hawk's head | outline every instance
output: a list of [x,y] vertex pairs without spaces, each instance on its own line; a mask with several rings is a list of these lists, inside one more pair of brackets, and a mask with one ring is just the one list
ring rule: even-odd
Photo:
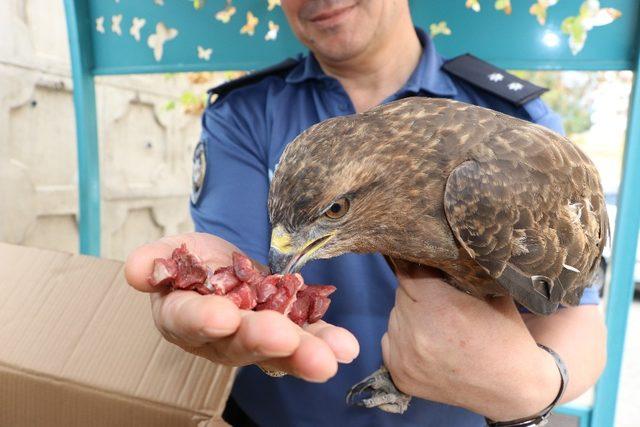
[[426,145],[416,144],[424,135],[425,129],[416,130],[409,118],[421,113],[405,104],[404,108],[380,107],[363,114],[330,119],[310,128],[298,136],[285,150],[273,178],[269,199],[269,211],[272,227],[271,246],[269,260],[272,272],[295,272],[312,259],[329,258],[348,252],[381,252],[392,255],[406,241],[406,234],[416,225],[412,218],[424,210],[423,202],[425,198],[415,192],[427,191],[428,180],[424,172],[422,160],[429,155]]

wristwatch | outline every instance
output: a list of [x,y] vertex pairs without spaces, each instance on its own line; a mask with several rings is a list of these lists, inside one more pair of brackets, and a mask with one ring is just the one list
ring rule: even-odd
[[562,397],[567,387],[568,381],[568,372],[566,366],[560,357],[556,352],[542,344],[537,344],[538,347],[548,352],[554,359],[557,367],[560,373],[561,379],[560,389],[556,397],[551,404],[538,413],[533,416],[510,421],[493,421],[485,417],[488,427],[518,427],[543,426],[548,423],[548,418],[553,408],[555,407]]

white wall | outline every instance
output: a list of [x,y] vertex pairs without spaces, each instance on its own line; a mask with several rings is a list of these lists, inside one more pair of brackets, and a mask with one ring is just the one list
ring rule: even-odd
[[[78,250],[77,213],[77,176],[74,115],[65,19],[62,1],[40,0],[0,0],[0,241],[71,251]],[[183,113],[180,108],[169,111],[165,108],[167,101],[176,98],[185,90],[201,91],[213,85],[214,81],[193,85],[186,76],[147,75],[99,78],[96,85],[102,181],[102,255],[121,260],[136,246],[164,235],[192,230],[188,209],[191,171],[191,155],[199,136],[199,116]],[[223,76],[217,75],[212,78],[219,81]]]

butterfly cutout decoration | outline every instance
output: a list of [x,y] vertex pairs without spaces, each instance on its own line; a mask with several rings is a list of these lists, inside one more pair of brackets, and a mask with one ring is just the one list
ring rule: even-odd
[[466,0],[466,8],[469,8],[476,12],[478,12],[481,10],[481,6],[480,5],[479,0]]
[[159,6],[164,6],[164,0],[154,0],[154,3]]
[[[512,11],[511,0],[496,0],[494,4],[495,9],[504,11],[505,14],[510,15]],[[465,4],[466,8],[471,9],[476,12],[480,12],[481,6],[479,0],[466,0]]]
[[215,18],[220,21],[226,24],[230,21],[231,17],[236,13],[236,9],[235,7],[228,4],[224,9],[216,13]]
[[155,60],[160,61],[163,55],[164,44],[169,41],[175,38],[178,34],[178,30],[173,28],[167,28],[165,24],[160,21],[156,26],[156,32],[152,34],[148,37],[147,42],[148,46],[153,50]]
[[537,0],[537,2],[531,5],[530,10],[529,8],[529,13],[536,16],[537,20],[540,25],[545,25],[546,21],[547,13],[548,8],[557,4],[559,0]]
[[585,0],[580,7],[578,15],[565,18],[561,25],[561,31],[569,36],[569,46],[573,55],[577,55],[583,48],[586,41],[588,32],[595,27],[607,25],[619,18],[623,15],[619,10],[612,8],[601,8],[599,0]]
[[268,0],[268,11],[272,11],[277,6],[281,6],[281,0]]
[[275,24],[272,20],[268,22],[269,30],[265,35],[265,39],[266,41],[273,40],[271,41],[276,40],[278,33],[279,29],[279,25]]
[[194,8],[194,9],[198,10],[204,7],[205,0],[192,0]]
[[141,28],[145,25],[146,21],[144,18],[133,17],[132,24],[129,31],[130,35],[138,42],[140,41],[141,35],[140,37],[140,32]]
[[198,58],[202,60],[209,61],[211,57],[212,52],[212,48],[205,48],[199,45],[197,47],[197,52]]
[[259,19],[250,11],[248,11],[246,17],[247,21],[245,25],[241,28],[240,33],[242,34],[246,34],[252,36],[255,34],[255,28],[258,24],[259,23]]
[[511,2],[511,0],[496,0],[496,1],[494,6],[496,10],[500,10],[504,11],[505,14],[510,15],[512,11]]
[[451,35],[452,33],[451,29],[448,27],[446,21],[441,21],[437,23],[433,23],[429,25],[430,36],[433,38],[438,35],[442,34],[443,35]]
[[102,16],[97,18],[96,19],[96,31],[97,31],[103,34],[105,33],[104,22],[104,17]]
[[121,27],[121,23],[123,15],[119,14],[120,15],[116,15],[112,16],[111,29],[112,32],[118,34],[120,37],[122,34]]

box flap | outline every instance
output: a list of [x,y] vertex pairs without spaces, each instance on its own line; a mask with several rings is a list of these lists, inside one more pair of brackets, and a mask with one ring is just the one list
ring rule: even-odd
[[162,339],[153,323],[148,295],[134,291],[125,282],[121,262],[0,243],[0,321],[0,368],[6,372],[74,387],[75,392],[114,397],[148,405],[215,418],[221,414],[231,386],[234,370],[214,364],[185,352]]

